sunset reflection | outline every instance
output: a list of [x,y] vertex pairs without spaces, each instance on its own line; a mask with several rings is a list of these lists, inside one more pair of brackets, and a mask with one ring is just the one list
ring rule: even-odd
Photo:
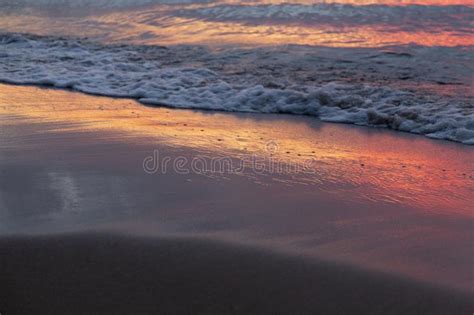
[[[330,194],[336,194],[342,201],[347,195],[353,200],[391,203],[415,207],[423,211],[445,214],[456,213],[470,216],[474,215],[471,204],[474,165],[471,160],[450,150],[451,145],[408,136],[410,140],[394,135],[390,132],[373,131],[354,127],[343,128],[332,125],[321,125],[313,119],[293,121],[287,117],[261,120],[258,115],[238,115],[147,107],[128,100],[92,97],[76,93],[3,85],[0,90],[0,114],[3,125],[16,124],[21,122],[51,124],[50,132],[103,132],[112,131],[124,141],[164,144],[174,147],[192,149],[209,156],[249,156],[268,157],[270,153],[275,161],[311,166],[312,172],[294,174],[269,174],[277,181],[293,185],[314,185],[316,190],[323,183]],[[277,148],[269,153],[266,145],[277,138]],[[472,147],[456,148],[472,153]],[[249,170],[244,172],[242,176],[254,176]],[[359,133],[368,133],[362,138]]]
[[0,314],[139,314],[473,314],[474,306],[474,75],[474,0],[0,0]]
[[[434,33],[422,31],[408,32],[372,27],[344,28],[329,26],[312,27],[284,25],[262,25],[256,26],[237,23],[221,22],[198,21],[189,19],[176,18],[171,20],[167,19],[162,25],[155,27],[142,24],[131,24],[125,27],[123,33],[111,35],[108,39],[113,42],[128,41],[143,44],[162,44],[166,45],[187,44],[205,44],[213,46],[217,44],[238,44],[254,46],[265,45],[297,44],[302,45],[315,45],[337,47],[372,47],[403,44],[415,44],[427,46],[451,46],[474,45],[474,36],[462,37],[449,32]],[[98,23],[107,24],[122,18],[118,16],[99,18]],[[150,36],[145,39],[140,38],[146,33]],[[177,37],[174,32],[179,33]]]
[[[252,0],[244,2],[249,5],[256,4],[272,4],[291,3],[304,4],[327,3],[335,3],[357,5],[368,5],[372,4],[387,5],[415,5],[413,4],[422,5],[474,5],[471,1],[467,0]],[[231,3],[236,4],[242,4],[242,0],[222,0],[217,2]]]
[[[433,0],[429,1],[415,0],[399,1],[395,0],[367,1],[340,0],[330,1],[253,1],[245,2],[228,0],[174,5],[156,5],[138,9],[90,12],[82,15],[79,9],[56,8],[31,14],[13,13],[0,16],[0,29],[9,31],[26,32],[47,35],[87,36],[106,42],[124,42],[138,44],[174,45],[179,44],[203,44],[213,46],[238,44],[242,46],[283,45],[289,44],[330,46],[335,47],[374,47],[413,44],[428,46],[459,46],[474,45],[473,27],[469,24],[474,6],[470,1]],[[369,8],[363,12],[354,11],[349,7],[340,7],[315,9],[304,15],[305,7],[312,8],[316,5],[330,5],[335,3],[347,5],[357,8]],[[375,7],[382,6],[410,7],[412,11],[389,14]],[[428,17],[418,16],[417,5],[446,8],[435,10]],[[258,8],[263,17],[250,10],[230,14],[235,9]]]

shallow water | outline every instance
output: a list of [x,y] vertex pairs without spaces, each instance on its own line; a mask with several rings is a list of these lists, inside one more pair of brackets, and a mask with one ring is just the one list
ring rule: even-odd
[[393,0],[371,1],[279,1],[155,1],[151,0],[133,1],[78,1],[56,4],[55,0],[4,3],[11,15],[0,17],[0,27],[6,30],[61,35],[86,36],[103,40],[153,44],[194,44],[219,45],[225,44],[252,45],[275,45],[298,44],[353,47],[368,47],[405,44],[417,44],[431,46],[473,45],[472,26],[474,7],[470,1],[397,1]]

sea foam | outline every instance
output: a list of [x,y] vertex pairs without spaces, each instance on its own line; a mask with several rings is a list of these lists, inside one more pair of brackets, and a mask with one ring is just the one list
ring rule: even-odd
[[[0,35],[0,81],[9,83],[44,85],[71,89],[91,94],[138,99],[141,103],[181,108],[205,109],[240,112],[278,113],[312,115],[326,121],[381,127],[422,134],[433,138],[453,140],[467,144],[474,144],[474,106],[471,94],[456,93],[456,88],[468,91],[473,52],[468,48],[433,48],[412,46],[377,49],[357,49],[298,46],[212,50],[198,46],[176,46],[172,47],[121,45],[105,45],[78,39],[47,37],[7,33]],[[437,93],[438,87],[453,86],[455,93]],[[450,67],[436,61],[442,58],[451,58]]]

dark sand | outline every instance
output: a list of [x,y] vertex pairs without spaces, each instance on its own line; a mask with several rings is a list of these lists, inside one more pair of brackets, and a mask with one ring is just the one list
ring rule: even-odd
[[283,256],[263,251],[192,239],[159,239],[131,238],[107,234],[78,234],[28,238],[3,238],[0,242],[0,289],[2,314],[231,314],[235,313],[248,314],[328,314],[471,314],[474,304],[469,296],[436,289],[385,275],[365,272],[341,265],[330,264]]

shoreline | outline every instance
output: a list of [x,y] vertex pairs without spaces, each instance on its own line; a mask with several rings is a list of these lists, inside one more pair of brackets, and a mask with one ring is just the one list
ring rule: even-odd
[[[405,47],[390,52],[380,51],[351,53],[345,50],[330,51],[321,47],[311,53],[305,47],[295,48],[295,58],[284,61],[289,52],[284,49],[269,50],[277,57],[278,63],[272,73],[267,73],[270,65],[265,57],[264,51],[254,50],[248,60],[246,51],[215,52],[199,46],[193,48],[180,46],[165,48],[158,46],[120,46],[120,49],[105,45],[98,47],[96,43],[74,39],[34,37],[7,33],[3,50],[5,57],[5,74],[0,81],[19,84],[28,83],[45,86],[68,88],[88,94],[133,99],[141,103],[176,108],[230,112],[255,112],[314,116],[323,121],[378,127],[424,135],[430,138],[444,139],[467,144],[473,144],[473,133],[470,124],[472,113],[469,109],[471,102],[468,84],[458,84],[467,74],[468,65],[462,60],[450,67],[438,67],[436,63],[425,63],[426,60],[448,54],[443,47],[433,48],[427,51],[419,47]],[[236,74],[227,64],[230,57],[246,70],[248,77],[242,82],[242,74]],[[32,50],[37,54],[42,52],[49,61],[40,65],[34,74],[28,71],[35,66]],[[400,58],[405,59],[414,75],[406,82],[400,62]],[[71,45],[78,45],[73,58],[69,60],[67,48]],[[346,71],[357,72],[353,80],[340,75]],[[306,69],[298,75],[291,70],[298,62],[301,69]],[[460,76],[458,80],[451,82],[451,74]],[[93,52],[100,53],[100,58],[90,58]],[[18,62],[23,63],[23,68],[15,69]],[[65,68],[71,69],[67,74],[60,72]],[[108,60],[106,64],[99,62],[101,58]],[[376,63],[368,62],[373,58],[378,59]],[[447,77],[443,82],[436,76]],[[311,74],[322,72],[321,77]],[[427,72],[426,68],[436,67]],[[249,64],[257,64],[253,69]]]
[[419,136],[430,139],[429,140],[450,142],[468,146],[474,146],[474,143],[467,143],[452,139],[430,137],[425,134],[390,128],[385,126],[367,125],[359,124],[351,122],[326,121],[317,116],[310,114],[280,113],[250,112],[230,111],[218,109],[198,108],[185,108],[175,107],[164,104],[142,103],[139,99],[126,96],[110,96],[98,93],[99,94],[83,91],[68,87],[58,87],[53,84],[18,83],[0,80],[0,85],[7,85],[22,87],[32,87],[40,89],[64,91],[71,93],[78,93],[89,96],[102,98],[128,100],[137,103],[143,106],[153,108],[160,108],[181,111],[190,111],[231,114],[240,114],[244,115],[248,114],[255,115],[262,115],[266,116],[270,115],[285,116],[309,117],[323,123],[353,126],[359,128],[368,128],[378,130],[388,130],[392,132]]

